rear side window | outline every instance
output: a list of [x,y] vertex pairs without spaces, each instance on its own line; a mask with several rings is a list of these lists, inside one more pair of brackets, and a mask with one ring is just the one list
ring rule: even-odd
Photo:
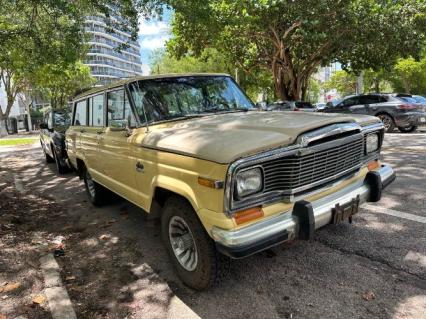
[[373,104],[381,102],[379,96],[371,95],[367,95],[363,96],[360,96],[359,99],[359,104]]
[[73,124],[77,126],[86,126],[88,125],[87,120],[87,105],[86,100],[78,102],[77,101],[75,108],[74,122]]
[[95,127],[103,127],[105,124],[104,100],[104,95],[102,94],[90,98],[89,103],[89,109],[91,121],[91,125]]

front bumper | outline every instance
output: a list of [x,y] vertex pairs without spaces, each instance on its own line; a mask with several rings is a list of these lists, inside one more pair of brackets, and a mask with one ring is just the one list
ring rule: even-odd
[[421,126],[425,126],[426,124],[426,112],[408,112],[403,114],[395,116],[395,123],[397,127],[402,127]]
[[378,170],[368,172],[364,180],[360,180],[332,194],[312,202],[308,202],[303,200],[296,202],[292,210],[284,212],[278,215],[243,228],[231,231],[213,227],[212,232],[212,236],[216,243],[217,248],[220,252],[233,258],[242,258],[287,241],[293,239],[310,239],[316,230],[331,223],[333,215],[333,209],[338,205],[343,205],[351,203],[355,199],[359,199],[359,204],[366,202],[375,202],[381,199],[382,190],[393,182],[396,176],[393,170],[390,166],[383,165]]

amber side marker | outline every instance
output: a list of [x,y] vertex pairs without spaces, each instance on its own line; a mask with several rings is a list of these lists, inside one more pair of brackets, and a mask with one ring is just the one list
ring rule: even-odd
[[235,213],[234,218],[237,225],[239,225],[255,219],[260,218],[264,216],[264,213],[261,207],[255,207],[253,208],[252,208]]
[[379,167],[380,165],[378,161],[371,161],[373,162],[369,162],[367,165],[367,167],[370,171],[375,169]]
[[205,186],[210,188],[219,189],[223,188],[223,182],[221,181],[214,180],[206,178],[200,177],[198,177],[198,183],[203,186]]

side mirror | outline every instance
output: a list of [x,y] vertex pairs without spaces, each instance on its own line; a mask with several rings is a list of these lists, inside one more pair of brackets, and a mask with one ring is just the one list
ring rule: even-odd
[[45,123],[40,123],[39,126],[40,129],[48,129],[48,125]]
[[113,131],[124,131],[129,129],[129,125],[127,120],[111,120],[109,126],[110,130]]
[[327,102],[325,107],[328,108],[333,108],[334,106],[332,102]]

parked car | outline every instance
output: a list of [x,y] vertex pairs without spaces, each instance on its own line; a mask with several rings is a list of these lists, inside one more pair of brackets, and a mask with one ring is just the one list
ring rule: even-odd
[[326,103],[317,103],[314,105],[317,111],[321,111],[325,109],[326,105]]
[[67,161],[67,155],[65,147],[65,130],[70,126],[70,116],[69,111],[63,110],[49,110],[44,117],[44,122],[39,125],[40,131],[40,143],[46,159],[46,162],[50,163],[55,162],[59,175],[68,172],[69,168]]
[[393,132],[396,126],[402,132],[412,132],[416,130],[419,125],[426,125],[426,107],[418,104],[412,99],[411,95],[403,94],[366,94],[364,95],[356,95],[345,97],[341,102],[334,106],[328,104],[324,112],[331,113],[338,113],[361,114],[372,115],[378,117],[384,124],[386,132]]
[[426,97],[419,95],[412,95],[412,98],[417,102],[415,103],[421,104],[426,106]]
[[269,111],[298,111],[311,112],[315,112],[316,108],[309,102],[301,101],[277,101],[267,105],[266,110]]
[[293,239],[310,239],[318,228],[351,220],[361,204],[380,200],[382,191],[396,178],[392,168],[381,163],[379,159],[384,133],[384,126],[378,119],[370,116],[290,112],[260,112],[230,76],[217,74],[189,74],[152,76],[129,79],[89,91],[74,98],[72,124],[65,134],[69,161],[84,181],[88,197],[94,205],[104,205],[111,191],[134,203],[148,213],[160,218],[162,238],[179,277],[187,285],[195,289],[205,289],[216,282],[222,271],[228,269],[230,258],[242,258]]

